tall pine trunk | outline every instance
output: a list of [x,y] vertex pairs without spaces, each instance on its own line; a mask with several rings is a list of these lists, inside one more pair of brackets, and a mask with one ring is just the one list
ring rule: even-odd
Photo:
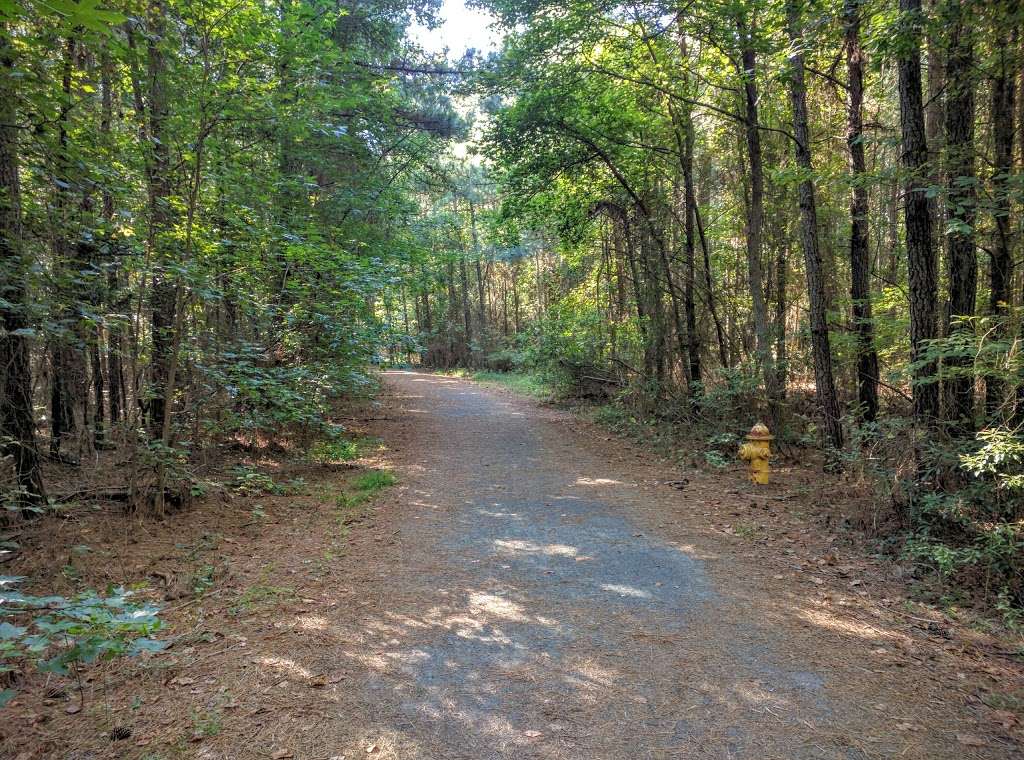
[[28,301],[26,280],[31,263],[24,251],[19,171],[19,120],[17,111],[19,78],[15,76],[16,54],[7,24],[0,21],[0,318],[3,328],[0,332],[0,434],[5,440],[4,453],[12,458],[16,481],[21,492],[19,500],[28,507],[43,504],[46,499],[35,436],[29,340],[30,329],[26,313]]
[[867,186],[862,113],[864,82],[864,55],[860,41],[861,7],[862,0],[846,0],[843,10],[848,81],[847,112],[847,141],[852,184],[850,207],[851,228],[850,239],[851,298],[854,330],[856,339],[858,410],[862,422],[874,422],[878,411],[878,384],[879,364],[875,346],[870,284],[871,266],[869,236],[869,202]]
[[148,245],[152,267],[152,283],[148,301],[152,349],[150,368],[149,400],[146,411],[146,426],[151,439],[163,438],[165,422],[173,400],[167,396],[173,390],[168,387],[171,368],[177,295],[175,286],[166,267],[169,257],[168,247],[173,218],[170,204],[172,192],[171,159],[166,129],[169,115],[166,54],[162,47],[167,27],[163,0],[153,0],[148,15],[146,66],[148,88],[146,92],[146,131],[148,158],[146,168],[148,196]]
[[750,190],[747,206],[746,241],[747,274],[751,299],[756,341],[756,358],[763,374],[772,427],[777,429],[781,425],[780,392],[771,346],[771,337],[766,306],[762,260],[764,213],[764,180],[758,102],[756,53],[752,37],[752,23],[741,15],[736,22],[741,48],[742,74],[744,101],[744,127],[749,172]]
[[828,329],[827,312],[828,307],[817,225],[818,225],[807,109],[803,47],[804,43],[799,9],[796,4],[800,0],[790,0],[787,9],[789,33],[792,51],[790,58],[790,90],[795,141],[795,159],[803,177],[798,187],[801,226],[801,242],[804,254],[809,305],[812,351],[817,399],[823,416],[823,432],[826,446],[839,453],[843,446],[841,413],[835,386]]
[[913,403],[915,420],[922,426],[931,426],[937,421],[939,413],[939,393],[934,362],[923,361],[927,341],[933,340],[937,334],[937,260],[932,237],[932,220],[928,195],[926,188],[928,175],[928,152],[925,132],[921,69],[921,0],[900,0],[902,43],[902,54],[898,61],[898,79],[903,167],[905,171],[904,188],[904,216],[908,269],[911,359],[916,365],[913,371]]
[[[1013,244],[1011,175],[1013,171],[1013,144],[1015,129],[1015,69],[1013,65],[1019,33],[1011,35],[1007,27],[1000,25],[994,51],[997,57],[996,72],[991,85],[991,109],[994,160],[992,171],[992,213],[995,230],[991,251],[989,290],[989,313],[997,319],[994,335],[995,339],[1005,339],[1007,332],[1006,320],[1012,299],[1011,286],[1013,271]],[[997,418],[1005,401],[1005,383],[1000,377],[988,376],[985,382],[985,403],[987,416],[991,419]],[[1009,14],[1011,20],[1015,14]]]
[[[970,345],[973,329],[970,319],[975,315],[977,283],[977,262],[974,231],[976,208],[974,132],[973,46],[969,19],[961,0],[947,0],[942,17],[948,36],[946,64],[947,90],[945,117],[945,172],[947,184],[946,216],[948,227],[946,237],[949,274],[950,334]],[[946,417],[954,434],[967,434],[974,429],[974,401],[973,348],[945,359],[952,375],[946,382]]]

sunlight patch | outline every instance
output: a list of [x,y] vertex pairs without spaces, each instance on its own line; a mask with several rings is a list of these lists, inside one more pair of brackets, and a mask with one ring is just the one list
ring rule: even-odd
[[623,595],[643,599],[650,599],[651,595],[649,592],[629,586],[616,584],[601,584],[602,591],[603,590]]
[[472,593],[469,598],[470,609],[487,613],[516,622],[527,622],[528,618],[524,613],[521,605],[496,595],[481,593]]
[[517,552],[539,553],[551,556],[576,557],[580,551],[575,547],[561,544],[538,544],[533,542],[520,540],[496,539],[493,543],[495,547],[508,551]]

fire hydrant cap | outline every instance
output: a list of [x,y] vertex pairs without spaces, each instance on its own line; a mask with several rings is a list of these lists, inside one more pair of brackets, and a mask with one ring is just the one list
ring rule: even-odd
[[754,425],[746,436],[747,440],[758,441],[769,441],[774,440],[774,436],[770,434],[768,428],[763,423],[759,422]]

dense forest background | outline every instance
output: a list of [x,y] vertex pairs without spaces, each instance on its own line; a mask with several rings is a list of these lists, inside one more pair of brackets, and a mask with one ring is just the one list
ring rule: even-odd
[[1013,623],[1024,608],[1024,379],[1020,354],[1024,237],[1024,11],[1020,2],[735,0],[640,4],[484,0],[506,37],[502,51],[453,64],[420,51],[405,35],[411,22],[430,24],[437,7],[394,2],[165,0],[125,2],[4,0],[0,33],[0,423],[6,451],[2,492],[9,521],[26,520],[73,497],[49,485],[115,451],[125,501],[133,510],[160,514],[203,492],[199,466],[216,446],[232,440],[251,447],[336,440],[344,433],[329,421],[333,400],[371,390],[373,361],[525,372],[604,405],[604,416],[651,419],[680,431],[717,466],[752,422],[763,417],[786,449],[820,452],[816,465],[869,489],[876,507],[870,527],[917,561],[977,590]]

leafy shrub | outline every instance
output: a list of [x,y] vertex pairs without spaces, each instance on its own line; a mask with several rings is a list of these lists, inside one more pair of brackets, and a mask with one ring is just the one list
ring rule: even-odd
[[252,437],[259,433],[276,434],[290,427],[308,432],[333,433],[332,426],[327,419],[329,400],[343,391],[351,394],[371,387],[372,383],[364,373],[317,363],[280,363],[271,359],[263,348],[254,344],[242,344],[234,350],[223,352],[215,363],[202,367],[212,395],[226,396],[226,408],[220,418],[208,425],[208,431],[220,435],[240,434]]
[[[18,661],[26,660],[36,662],[40,670],[65,675],[81,665],[122,655],[136,655],[142,652],[157,652],[166,648],[166,643],[149,637],[162,628],[157,607],[147,604],[137,604],[129,600],[132,593],[121,587],[112,589],[105,595],[90,591],[68,598],[57,596],[40,597],[24,594],[12,589],[24,578],[13,576],[0,576],[0,673],[14,671]],[[16,692],[10,688],[0,691],[0,707],[15,696]]]
[[322,440],[314,443],[310,448],[306,456],[310,461],[320,464],[329,464],[352,461],[359,457],[359,447],[357,442],[346,440]]
[[528,360],[527,354],[523,351],[515,348],[506,347],[488,354],[484,357],[484,366],[489,370],[496,372],[505,372],[520,371],[527,368]]
[[939,475],[947,469],[946,461],[952,455],[957,477],[956,488],[918,491],[910,504],[909,518],[913,534],[906,544],[906,555],[951,581],[979,588],[1000,607],[1007,622],[1013,622],[1024,605],[1024,442],[1019,431],[1003,427],[980,430],[973,440],[960,444],[946,443],[932,447],[933,468]]
[[258,471],[251,467],[242,465],[232,469],[233,476],[232,487],[235,492],[245,496],[258,496],[266,494],[280,495],[285,493],[285,487],[276,483],[271,476]]

